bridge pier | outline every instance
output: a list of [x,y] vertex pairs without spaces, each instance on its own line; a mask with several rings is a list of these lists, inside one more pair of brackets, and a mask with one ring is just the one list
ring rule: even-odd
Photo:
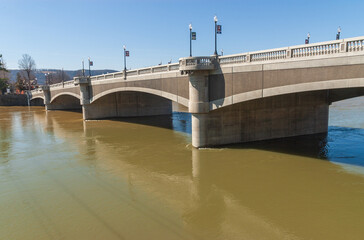
[[189,104],[189,111],[192,116],[192,146],[204,146],[207,144],[205,134],[208,130],[206,124],[206,119],[208,115],[209,109],[209,90],[208,79],[209,71],[197,71],[193,73],[190,73],[189,80],[189,97],[190,95]]
[[42,88],[44,96],[44,103],[46,111],[51,110],[50,108],[52,107],[50,107],[51,97],[50,90],[49,86],[42,86]]
[[247,142],[312,134],[327,132],[328,128],[329,105],[326,91],[321,92],[299,93],[259,99],[232,105],[227,107],[215,110],[205,114],[192,114],[192,143],[194,147],[199,147],[214,146],[234,143]]

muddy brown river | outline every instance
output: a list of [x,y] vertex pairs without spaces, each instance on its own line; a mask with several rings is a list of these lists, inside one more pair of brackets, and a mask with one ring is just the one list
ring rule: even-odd
[[208,239],[286,240],[305,239],[316,240],[331,239],[364,239],[364,99],[360,98],[331,106],[329,133],[325,134],[196,150],[191,145],[191,116],[185,113],[175,113],[171,116],[117,119],[83,122],[81,113],[62,111],[46,111],[41,107],[0,107],[0,239],[38,239]]

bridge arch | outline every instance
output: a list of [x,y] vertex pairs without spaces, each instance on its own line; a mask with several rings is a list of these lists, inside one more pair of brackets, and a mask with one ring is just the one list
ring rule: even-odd
[[142,88],[122,87],[124,88],[118,88],[107,90],[97,95],[92,99],[91,104],[83,105],[84,115],[84,119],[97,119],[119,117],[132,117],[143,116],[164,115],[168,115],[172,113],[172,101],[175,100],[165,96],[159,91]]
[[52,97],[50,102],[47,106],[47,110],[78,110],[82,109],[82,107],[80,103],[80,95],[74,93],[66,92],[61,92],[63,93],[59,93]]
[[79,94],[77,94],[70,92],[62,92],[60,93],[59,93],[54,96],[53,95],[50,102],[52,102],[50,103],[54,102],[55,99],[62,96],[71,96],[77,98],[79,101],[81,97]]
[[[350,79],[340,79],[321,81],[302,83],[293,84],[275,87],[259,89],[257,90],[240,93],[230,96],[211,101],[210,102],[210,110],[212,111],[224,107],[240,103],[263,98],[271,97],[275,97],[283,95],[305,93],[311,92],[326,91],[330,94],[330,93],[334,93],[334,97],[330,99],[330,102],[338,101],[364,95],[364,78],[354,78]],[[340,97],[336,99],[338,94]]]
[[30,100],[40,99],[45,100],[45,97],[43,96],[34,96],[33,98],[32,96]]
[[173,101],[182,105],[186,107],[188,107],[188,102],[189,100],[182,97],[176,96],[178,95],[173,94],[163,91],[149,88],[137,87],[118,87],[120,88],[115,88],[104,91],[92,97],[91,104],[101,98],[105,96],[113,93],[124,92],[137,92],[149,94],[157,96]]
[[32,97],[30,100],[30,105],[33,106],[44,106],[45,104],[45,100],[44,96],[34,96],[36,97]]

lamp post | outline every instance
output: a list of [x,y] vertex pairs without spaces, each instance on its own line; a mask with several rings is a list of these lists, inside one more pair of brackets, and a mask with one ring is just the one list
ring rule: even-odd
[[45,73],[45,83],[47,87],[49,85],[48,80],[48,74],[50,73]]
[[340,38],[341,28],[340,25],[337,30],[336,39],[337,40],[341,39]]
[[124,72],[126,72],[126,47],[127,46],[123,45],[124,53]]
[[126,46],[124,45],[123,44],[124,54],[124,80],[126,80],[126,70],[127,72],[126,63],[126,57],[129,57],[129,51],[126,50]]
[[84,60],[82,60],[82,73],[83,77],[85,77],[85,73],[84,64]]
[[91,71],[90,67],[93,66],[93,60],[92,62],[89,56],[88,60],[89,66],[89,75],[91,78]]
[[215,50],[214,55],[217,55],[217,25],[218,19],[216,15],[214,16],[215,30]]
[[190,57],[192,57],[192,24],[189,24],[190,36]]
[[309,32],[307,35],[307,39],[305,39],[305,44],[309,44],[310,34]]

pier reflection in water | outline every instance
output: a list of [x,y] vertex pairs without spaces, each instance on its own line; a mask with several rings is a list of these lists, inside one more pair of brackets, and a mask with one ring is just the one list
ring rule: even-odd
[[362,217],[364,213],[364,196],[363,149],[364,138],[359,119],[354,125],[355,129],[341,123],[339,127],[331,127],[328,134],[229,146],[213,149],[193,149],[190,144],[190,116],[186,114],[175,114],[171,117],[119,119],[83,122],[80,113],[56,111],[49,112],[36,108],[0,108],[0,225],[0,239],[360,239],[364,234]]

